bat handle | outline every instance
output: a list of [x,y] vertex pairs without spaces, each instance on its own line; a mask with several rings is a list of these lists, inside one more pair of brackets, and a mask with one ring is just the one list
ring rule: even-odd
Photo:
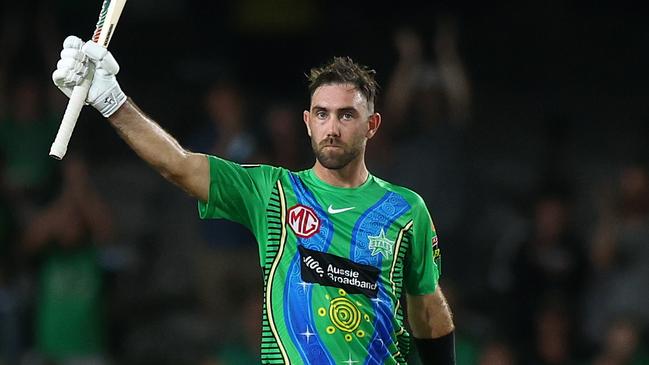
[[[62,160],[67,151],[68,145],[69,142],[82,108],[84,106],[92,81],[92,75],[90,75],[84,79],[81,84],[74,87],[72,92],[55,139],[51,146],[49,154],[52,157],[58,160]],[[95,70],[90,69],[89,72],[93,72]]]

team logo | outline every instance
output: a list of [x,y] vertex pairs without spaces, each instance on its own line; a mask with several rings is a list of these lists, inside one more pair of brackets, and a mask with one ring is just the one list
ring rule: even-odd
[[432,239],[432,243],[433,259],[438,266],[440,266],[441,262],[441,251],[439,248],[437,235],[435,235]]
[[369,243],[368,248],[372,250],[371,255],[374,256],[380,253],[385,257],[387,257],[392,254],[394,242],[387,238],[383,229],[382,228],[378,236],[368,236]]
[[288,224],[297,236],[304,238],[311,237],[319,231],[321,223],[320,220],[312,208],[299,204],[292,207],[288,210]]

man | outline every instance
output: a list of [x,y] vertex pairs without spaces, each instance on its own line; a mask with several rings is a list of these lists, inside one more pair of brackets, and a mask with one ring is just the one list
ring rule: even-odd
[[420,356],[425,364],[454,364],[454,328],[449,308],[437,282],[439,275],[439,253],[434,226],[422,199],[410,190],[390,184],[371,175],[365,165],[365,146],[381,125],[381,116],[374,111],[376,88],[374,73],[346,58],[336,58],[328,65],[312,70],[309,77],[311,98],[310,108],[302,114],[317,159],[312,169],[298,172],[264,165],[240,165],[216,157],[187,151],[124,95],[115,78],[119,68],[113,56],[103,48],[91,42],[84,44],[78,37],[67,37],[53,79],[55,83],[66,95],[86,77],[89,62],[97,67],[87,102],[100,111],[136,153],[169,180],[198,199],[200,218],[225,218],[242,224],[253,232],[259,244],[260,262],[264,276],[264,301],[261,355],[263,364],[406,364],[412,341],[403,325],[403,309],[400,299],[405,288],[410,324]]

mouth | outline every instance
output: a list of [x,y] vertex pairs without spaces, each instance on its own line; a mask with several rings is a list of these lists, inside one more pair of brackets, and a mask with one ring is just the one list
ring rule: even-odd
[[338,145],[325,145],[321,147],[322,152],[323,151],[327,150],[331,151],[344,150],[344,149],[342,146]]
[[345,147],[340,143],[336,143],[339,142],[333,139],[324,139],[320,144],[321,148],[328,148],[326,147],[333,148],[341,148]]

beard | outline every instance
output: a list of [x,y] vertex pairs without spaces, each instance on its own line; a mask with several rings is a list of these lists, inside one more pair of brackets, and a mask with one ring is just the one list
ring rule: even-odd
[[[318,162],[323,166],[328,169],[336,170],[344,168],[360,154],[362,149],[362,143],[356,143],[349,146],[334,138],[329,137],[318,143],[313,140],[311,141],[313,151]],[[337,148],[332,148],[333,145]]]

